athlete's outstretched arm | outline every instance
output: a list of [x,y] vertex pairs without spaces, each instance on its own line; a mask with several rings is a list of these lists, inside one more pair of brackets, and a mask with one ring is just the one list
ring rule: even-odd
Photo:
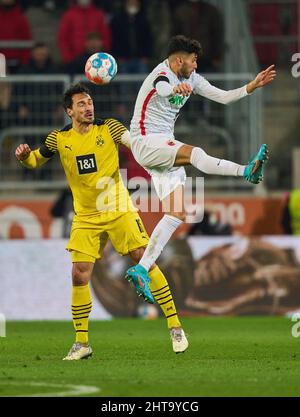
[[16,157],[18,161],[19,161],[25,166],[32,169],[37,168],[41,166],[47,162],[50,158],[47,158],[43,156],[40,152],[40,148],[32,151],[29,146],[28,144],[21,144],[16,148],[15,155]]
[[212,85],[203,77],[196,73],[197,81],[194,90],[195,93],[225,105],[235,102],[245,97],[249,94],[253,93],[255,89],[263,87],[273,81],[276,76],[276,72],[273,65],[267,69],[259,73],[254,80],[250,82],[250,83],[239,88],[227,91],[218,88]]

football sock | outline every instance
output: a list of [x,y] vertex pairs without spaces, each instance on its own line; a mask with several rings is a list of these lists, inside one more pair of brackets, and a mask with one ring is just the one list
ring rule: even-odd
[[240,165],[230,161],[216,158],[210,156],[206,154],[204,150],[196,147],[192,150],[191,157],[190,161],[192,165],[204,173],[208,174],[212,174],[228,176],[243,176],[245,168],[245,166]]
[[173,299],[172,294],[167,281],[164,275],[157,265],[154,269],[149,272],[149,275],[151,279],[150,289],[156,301],[160,306],[164,314],[167,319],[168,328],[181,327],[181,324],[178,317],[175,305]]
[[164,215],[162,219],[158,223],[153,231],[146,249],[139,263],[141,265],[148,271],[155,262],[161,253],[167,243],[177,228],[182,224],[182,220],[172,216],[168,215]]
[[89,284],[82,286],[72,286],[72,313],[73,323],[76,333],[76,342],[84,343],[84,344],[88,343],[88,318],[92,308],[92,303],[90,291]]

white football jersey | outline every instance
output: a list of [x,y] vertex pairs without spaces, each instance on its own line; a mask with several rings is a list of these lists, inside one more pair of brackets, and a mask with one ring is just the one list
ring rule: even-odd
[[169,137],[174,137],[174,126],[180,110],[189,98],[189,96],[176,95],[172,94],[167,97],[160,96],[154,86],[154,81],[159,77],[167,77],[171,86],[173,87],[184,82],[190,84],[194,94],[198,94],[223,104],[228,104],[238,100],[247,95],[246,86],[234,90],[226,91],[220,89],[213,86],[203,77],[194,71],[188,79],[184,78],[178,78],[176,74],[170,68],[168,58],[155,68],[147,77],[144,81],[138,94],[130,127],[130,133],[132,137],[141,136],[145,136],[151,134],[165,134]]

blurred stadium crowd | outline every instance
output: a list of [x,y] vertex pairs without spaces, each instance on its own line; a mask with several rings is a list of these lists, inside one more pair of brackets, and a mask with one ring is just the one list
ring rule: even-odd
[[[25,0],[0,0],[0,31],[1,51],[6,55],[9,72],[25,74],[50,74],[60,72],[73,74],[82,72],[82,65],[89,54],[100,50],[110,52],[118,59],[121,73],[146,73],[151,65],[164,57],[166,44],[171,35],[181,33],[201,41],[204,51],[201,63],[201,72],[221,71],[224,52],[224,23],[222,13],[212,2],[195,0]],[[267,36],[298,35],[297,1],[275,2],[249,2],[248,8],[252,34],[257,37]],[[271,43],[258,42],[256,50],[261,64],[277,63],[280,53],[278,42]],[[4,47],[4,41],[28,41],[27,47],[9,49]]]
[[203,72],[220,69],[223,51],[223,26],[221,12],[214,6],[205,2],[169,0],[169,1],[117,0],[113,1],[81,0],[68,1],[48,0],[41,1],[31,0],[0,0],[0,16],[1,22],[0,41],[32,41],[32,48],[20,50],[2,49],[7,58],[10,73],[56,73],[60,71],[73,74],[82,72],[82,64],[91,53],[101,50],[112,53],[118,60],[121,73],[144,73],[148,71],[149,64],[164,57],[166,43],[172,34],[183,33],[201,40],[205,51],[202,67]]

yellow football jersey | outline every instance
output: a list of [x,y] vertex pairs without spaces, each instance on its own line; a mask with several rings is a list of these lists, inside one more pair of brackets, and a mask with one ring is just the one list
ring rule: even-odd
[[121,178],[119,167],[118,145],[121,141],[121,137],[126,129],[121,123],[114,119],[95,120],[91,130],[87,133],[82,135],[75,131],[71,124],[60,130],[54,130],[47,137],[44,143],[39,149],[40,154],[45,158],[50,158],[58,151],[60,159],[73,195],[74,203],[74,209],[77,216],[88,216],[101,214],[106,221],[111,220],[129,211],[137,211],[132,202]]

